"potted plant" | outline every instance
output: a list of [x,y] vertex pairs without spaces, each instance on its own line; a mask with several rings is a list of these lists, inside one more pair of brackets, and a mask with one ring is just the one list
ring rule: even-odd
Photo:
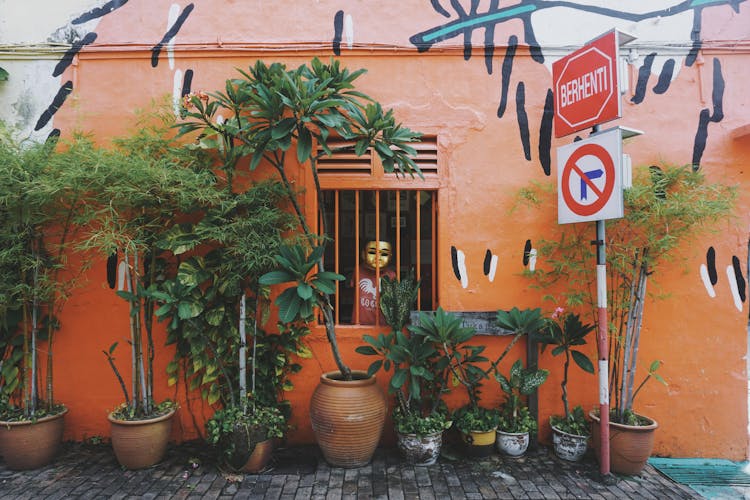
[[116,252],[123,256],[118,268],[118,296],[127,302],[130,355],[130,391],[115,362],[116,342],[103,352],[115,374],[125,401],[109,414],[114,452],[122,466],[131,469],[148,467],[161,460],[166,449],[176,405],[172,401],[156,402],[154,391],[154,363],[156,352],[153,335],[155,300],[152,294],[157,282],[167,273],[172,255],[160,249],[159,243],[170,227],[178,223],[180,214],[187,214],[212,200],[215,192],[213,175],[207,168],[199,168],[200,159],[194,154],[186,155],[183,150],[172,145],[163,126],[144,123],[139,131],[130,136],[114,141],[114,147],[103,153],[95,173],[97,201],[88,214],[89,235],[80,245],[81,249],[98,251],[108,256]]
[[[222,162],[222,170],[227,173],[226,182],[217,184],[220,195],[218,202],[204,208],[196,221],[172,227],[160,245],[178,256],[191,255],[179,263],[176,275],[162,282],[152,294],[162,305],[155,313],[159,319],[167,321],[168,344],[176,344],[175,358],[168,366],[169,384],[178,384],[180,372],[189,387],[199,389],[205,400],[218,408],[206,425],[207,441],[216,447],[221,462],[229,468],[255,474],[266,468],[272,456],[274,440],[283,437],[289,412],[281,397],[282,391],[292,389],[286,376],[302,368],[290,358],[293,354],[304,355],[304,347],[300,340],[310,331],[303,325],[291,325],[276,335],[269,334],[259,327],[259,318],[268,297],[258,282],[260,275],[274,267],[273,255],[283,240],[283,233],[288,230],[290,217],[283,209],[283,195],[277,182],[268,181],[249,185],[236,192],[228,182],[234,177],[234,168]],[[197,247],[209,248],[205,254],[194,254]]]
[[47,464],[56,453],[63,435],[64,417],[68,410],[54,399],[53,366],[54,337],[59,325],[58,317],[71,290],[79,280],[80,273],[67,266],[67,253],[77,229],[75,222],[87,201],[88,189],[85,176],[92,163],[92,146],[85,138],[77,137],[63,147],[55,141],[44,144],[29,144],[15,140],[0,121],[0,175],[4,180],[0,193],[0,330],[0,446],[9,469],[33,469]]
[[[277,299],[281,321],[285,323],[298,318],[313,319],[313,310],[320,311],[338,371],[322,374],[321,384],[344,389],[349,385],[379,387],[367,380],[366,372],[353,373],[340,356],[335,333],[335,318],[330,297],[336,290],[335,283],[339,278],[325,272],[322,249],[326,242],[326,212],[318,178],[317,162],[320,156],[332,154],[327,142],[332,136],[345,138],[351,145],[344,148],[362,156],[370,147],[379,155],[386,171],[413,174],[420,171],[411,158],[416,152],[408,145],[420,136],[396,122],[391,111],[384,111],[380,105],[354,89],[354,82],[364,71],[349,72],[334,61],[327,65],[314,58],[310,64],[289,70],[283,64],[258,62],[238,79],[228,80],[225,91],[190,98],[191,109],[186,111],[180,132],[184,134],[200,130],[199,146],[214,149],[229,142],[238,145],[233,150],[237,157],[250,156],[250,171],[264,163],[276,171],[287,190],[288,197],[306,240],[305,247],[288,247],[287,255],[278,254],[281,273],[266,278],[263,284],[270,285],[293,282],[296,286],[282,293]],[[309,168],[314,182],[319,218],[323,223],[320,231],[315,231],[307,221],[294,183],[301,166]],[[311,414],[315,433],[322,429],[321,421],[346,421],[347,415],[338,418],[341,409],[317,406],[333,399],[313,396]],[[299,263],[314,258],[304,277],[299,274],[302,268],[293,269],[284,261],[292,253]],[[369,462],[369,457],[357,456],[334,465],[357,466]],[[317,434],[327,460],[337,461],[321,442],[327,440]],[[370,413],[385,415],[385,398],[381,394],[382,410]],[[313,268],[317,269],[318,277],[313,279]],[[354,408],[348,401],[342,408]],[[373,426],[373,430],[383,429],[381,424]],[[218,113],[226,119],[217,121]],[[292,279],[282,282],[283,275]],[[379,440],[379,430],[373,441]]]
[[590,426],[585,417],[583,408],[579,405],[571,410],[569,406],[567,389],[569,368],[571,359],[583,370],[588,373],[594,373],[593,364],[586,354],[573,348],[586,344],[586,336],[594,329],[594,325],[582,323],[578,314],[565,313],[563,308],[557,307],[553,313],[545,328],[536,335],[535,340],[542,344],[542,352],[549,345],[555,346],[551,352],[554,357],[564,353],[563,377],[561,383],[561,395],[564,411],[564,415],[554,415],[550,417],[550,424],[553,431],[553,444],[556,455],[560,458],[570,461],[578,461],[582,459],[587,449],[587,445],[590,434]]
[[497,434],[497,449],[502,453],[515,457],[523,455],[527,450],[529,443],[529,433],[537,431],[537,422],[530,414],[523,398],[533,393],[547,378],[549,371],[544,369],[524,368],[521,360],[517,360],[511,367],[508,378],[497,370],[494,375],[505,395],[505,399],[500,408],[500,414]]
[[[646,382],[652,378],[665,383],[657,371],[661,366],[660,359],[650,362],[645,376],[637,387],[638,352],[646,295],[646,287],[649,277],[654,278],[664,261],[672,257],[676,248],[708,229],[710,224],[729,213],[736,197],[736,189],[717,183],[707,183],[702,173],[687,166],[652,166],[646,169],[636,169],[632,188],[624,190],[625,214],[623,218],[611,221],[607,224],[607,271],[609,319],[610,419],[610,463],[612,472],[635,475],[642,470],[651,452],[657,423],[653,419],[636,413],[633,406],[635,397]],[[552,241],[541,241],[538,250],[540,257],[554,265],[550,271],[541,266],[528,275],[544,288],[564,284],[568,287],[567,300],[570,305],[587,304],[595,312],[598,302],[595,290],[591,287],[596,271],[589,263],[595,261],[588,232],[581,225],[573,224],[564,226],[562,236]],[[535,204],[544,199],[543,192],[536,186],[521,193],[522,198]],[[596,412],[591,412],[594,449],[599,449],[599,418]]]
[[491,452],[494,442],[498,411],[480,406],[480,389],[491,368],[482,368],[482,364],[489,363],[489,359],[483,356],[485,346],[468,344],[475,334],[474,327],[463,327],[461,318],[439,307],[434,314],[420,313],[418,324],[409,326],[409,331],[414,335],[418,335],[434,345],[441,359],[439,368],[445,371],[445,381],[451,379],[466,389],[468,403],[455,411],[452,416],[454,426],[461,434],[468,453],[473,456],[485,456]]
[[415,329],[408,336],[404,331],[410,316],[410,312],[416,301],[420,283],[414,279],[413,273],[401,280],[384,277],[381,284],[380,308],[391,331],[388,335],[381,334],[375,337],[366,334],[363,338],[369,345],[356,348],[357,353],[368,355],[379,355],[382,359],[373,362],[368,369],[368,374],[374,374],[382,367],[386,372],[393,368],[393,374],[389,383],[389,393],[396,395],[396,405],[393,415],[398,447],[407,462],[417,465],[432,465],[438,460],[442,445],[442,434],[451,424],[444,404],[440,396],[447,386],[447,359],[440,356],[433,343]]

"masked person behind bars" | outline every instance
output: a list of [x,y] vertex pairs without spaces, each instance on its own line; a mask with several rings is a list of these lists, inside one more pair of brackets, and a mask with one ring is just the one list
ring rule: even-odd
[[[376,325],[376,314],[379,314],[379,324],[386,327],[385,319],[379,309],[378,303],[380,287],[375,285],[378,271],[381,279],[386,276],[392,279],[396,277],[396,273],[391,269],[387,267],[390,261],[392,249],[390,243],[383,241],[368,241],[361,252],[361,261],[359,267],[358,295],[355,290],[355,295],[359,300],[358,304],[359,316],[358,324],[369,325]],[[350,281],[350,286],[354,286],[355,274]],[[357,323],[356,315],[352,314],[352,322]]]

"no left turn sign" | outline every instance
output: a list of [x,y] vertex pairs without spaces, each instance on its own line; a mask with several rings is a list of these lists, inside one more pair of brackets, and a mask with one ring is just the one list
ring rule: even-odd
[[558,224],[618,218],[624,215],[623,204],[621,170],[621,129],[615,129],[594,135],[587,139],[557,148],[558,188]]

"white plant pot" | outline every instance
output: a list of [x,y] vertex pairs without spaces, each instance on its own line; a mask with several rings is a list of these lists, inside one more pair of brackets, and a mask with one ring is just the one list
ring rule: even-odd
[[529,433],[509,433],[499,430],[497,432],[496,446],[498,451],[499,452],[512,457],[517,457],[523,455],[528,448],[529,442]]
[[575,462],[580,461],[586,453],[588,445],[587,445],[589,437],[570,434],[562,431],[552,425],[554,451],[557,456],[564,460]]
[[418,436],[414,434],[402,434],[397,431],[398,447],[407,462],[417,466],[426,466],[435,464],[440,455],[442,443],[442,431],[424,436]]

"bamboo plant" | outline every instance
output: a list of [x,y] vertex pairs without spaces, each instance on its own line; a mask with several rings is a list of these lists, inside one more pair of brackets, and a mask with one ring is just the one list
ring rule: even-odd
[[140,419],[152,417],[172,409],[171,403],[156,404],[154,400],[154,360],[156,351],[153,334],[155,302],[150,292],[163,277],[173,256],[161,250],[158,243],[167,231],[179,221],[180,214],[189,214],[197,208],[215,201],[214,176],[203,164],[204,159],[195,154],[185,154],[184,149],[174,146],[166,133],[169,127],[155,116],[143,116],[138,132],[113,141],[113,146],[105,151],[92,175],[95,181],[96,202],[91,205],[86,215],[90,228],[79,246],[83,250],[98,250],[104,257],[117,253],[122,259],[118,269],[118,289],[115,293],[127,302],[130,352],[130,385],[129,390],[115,362],[116,342],[103,352],[114,371],[126,402],[115,415],[124,419]]
[[[663,362],[657,359],[648,363],[645,377],[638,379],[640,337],[647,296],[647,284],[667,262],[676,258],[680,247],[710,229],[715,222],[729,214],[736,196],[736,190],[723,184],[708,182],[700,171],[695,171],[689,166],[663,165],[635,170],[633,187],[624,191],[625,209],[624,218],[608,221],[606,230],[609,354],[611,409],[611,421],[637,425],[641,419],[633,411],[634,399],[650,378],[666,383],[657,371]],[[558,239],[539,241],[538,253],[541,264],[534,272],[525,273],[543,290],[551,291],[565,287],[563,293],[568,307],[589,306],[594,322],[598,320],[594,249],[591,244],[591,227],[583,224],[563,225]],[[519,192],[521,203],[541,206],[555,193],[539,183]]]
[[[76,235],[78,218],[88,200],[89,193],[86,172],[97,159],[89,140],[79,135],[63,145],[53,141],[43,144],[15,140],[9,129],[0,122],[0,169],[4,182],[0,194],[0,218],[2,222],[0,262],[0,398],[6,401],[0,419],[31,419],[61,412],[64,407],[55,402],[53,376],[54,335],[59,326],[59,316],[71,290],[79,283],[84,266],[73,269],[68,265],[71,239]],[[42,352],[46,359],[44,370],[45,379],[42,384]]]

